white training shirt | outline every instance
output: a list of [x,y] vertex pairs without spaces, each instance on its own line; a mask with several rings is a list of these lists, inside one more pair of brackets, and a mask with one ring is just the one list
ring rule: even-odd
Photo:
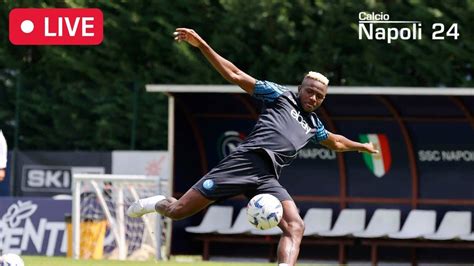
[[8,149],[6,141],[4,136],[1,130],[0,131],[0,169],[2,169],[6,168],[7,162],[7,155]]

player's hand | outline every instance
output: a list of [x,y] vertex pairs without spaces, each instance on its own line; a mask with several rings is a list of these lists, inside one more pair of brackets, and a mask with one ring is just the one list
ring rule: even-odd
[[362,152],[366,152],[368,153],[375,154],[379,153],[379,151],[372,142],[368,142],[370,143],[364,143],[364,150],[362,150]]
[[195,47],[199,47],[206,42],[194,31],[195,30],[184,28],[177,28],[174,33],[175,38],[174,39],[179,42],[184,41]]
[[5,176],[5,169],[0,169],[0,182],[2,182],[4,180]]

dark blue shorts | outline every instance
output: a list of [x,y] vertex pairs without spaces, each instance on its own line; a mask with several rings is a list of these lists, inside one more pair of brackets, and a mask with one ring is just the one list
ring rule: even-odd
[[273,195],[281,201],[292,199],[286,189],[281,185],[276,177],[271,159],[262,149],[255,151],[248,151],[244,152],[238,151],[231,154],[225,158],[215,167],[195,184],[192,188],[201,192],[207,198],[214,201],[221,200],[242,194],[249,198],[261,193],[265,193]]

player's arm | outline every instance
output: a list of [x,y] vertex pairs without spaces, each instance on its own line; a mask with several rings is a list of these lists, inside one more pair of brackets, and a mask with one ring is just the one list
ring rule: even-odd
[[174,34],[176,41],[185,41],[191,45],[195,47],[199,48],[202,53],[206,58],[221,75],[223,77],[229,82],[237,85],[250,94],[253,95],[256,80],[251,76],[242,71],[238,68],[231,62],[221,56],[210,47],[194,30],[185,28],[177,28]]
[[372,153],[377,153],[379,152],[374,146],[372,142],[366,143],[362,143],[351,140],[341,135],[331,133],[327,131],[328,135],[327,139],[325,139],[319,143],[330,149],[338,152],[353,151]]

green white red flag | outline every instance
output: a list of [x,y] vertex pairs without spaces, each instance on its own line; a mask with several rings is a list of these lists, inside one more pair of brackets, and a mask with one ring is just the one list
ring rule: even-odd
[[364,143],[371,142],[374,144],[375,148],[379,150],[378,154],[363,153],[363,157],[364,161],[368,168],[372,171],[374,175],[380,178],[387,173],[390,168],[392,160],[391,159],[391,154],[389,145],[387,137],[385,134],[360,134],[359,137],[360,141]]

